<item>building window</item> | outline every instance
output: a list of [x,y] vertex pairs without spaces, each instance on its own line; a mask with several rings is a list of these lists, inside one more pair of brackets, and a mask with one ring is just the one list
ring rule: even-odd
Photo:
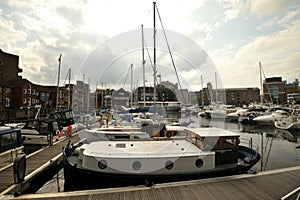
[[35,90],[32,90],[32,94],[35,95]]
[[32,99],[32,104],[35,104],[35,99]]
[[32,98],[28,97],[27,102],[28,102],[28,106],[31,106],[31,99]]
[[26,98],[23,98],[23,104],[26,104],[27,100]]
[[5,98],[5,107],[9,107],[10,105],[10,99],[9,98]]
[[31,94],[31,86],[29,84],[28,90],[28,94]]
[[5,93],[10,93],[11,91],[11,89],[9,88],[5,88]]
[[25,94],[27,94],[27,89],[25,87],[23,90],[24,95]]

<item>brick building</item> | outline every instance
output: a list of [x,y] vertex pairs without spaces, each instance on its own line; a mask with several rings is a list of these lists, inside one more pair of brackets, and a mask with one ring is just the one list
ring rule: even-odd
[[[35,117],[37,110],[37,106],[41,107],[41,115],[45,115],[50,112],[55,110],[56,106],[56,96],[57,86],[44,86],[35,84],[19,75],[23,71],[19,67],[19,56],[4,52],[5,51],[0,50],[0,121],[21,120]],[[63,94],[67,91],[62,89],[60,93],[63,96],[67,96],[67,94]],[[65,99],[64,102],[62,105],[65,105]]]

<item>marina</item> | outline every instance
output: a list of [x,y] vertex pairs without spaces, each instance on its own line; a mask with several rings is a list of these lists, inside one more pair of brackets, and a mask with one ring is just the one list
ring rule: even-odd
[[[300,50],[291,45],[285,49],[283,44],[289,44],[298,24],[295,20],[299,10],[293,10],[300,5],[283,7],[266,18],[262,16],[258,22],[254,4],[233,6],[228,2],[216,9],[207,9],[207,3],[190,8],[179,6],[188,16],[180,16],[182,12],[175,12],[180,18],[172,17],[175,8],[169,9],[171,5],[164,5],[161,14],[157,2],[152,2],[152,11],[135,2],[135,6],[115,4],[113,12],[120,7],[127,12],[105,13],[109,23],[90,27],[87,22],[93,18],[102,20],[103,16],[88,17],[85,13],[91,11],[90,7],[101,9],[106,6],[93,4],[88,0],[81,9],[70,10],[67,4],[61,7],[42,5],[46,14],[50,13],[47,26],[40,27],[38,22],[42,15],[32,9],[25,21],[12,19],[22,15],[14,4],[4,3],[5,9],[0,8],[6,30],[10,31],[17,27],[23,30],[24,44],[20,47],[20,39],[14,38],[1,45],[18,53],[23,52],[21,63],[28,70],[22,75],[23,70],[19,66],[19,56],[0,50],[0,156],[0,200],[5,199],[280,199],[300,199],[300,86],[294,68],[297,64],[288,56],[284,59],[282,50],[292,49],[289,53],[293,55]],[[131,15],[129,22],[142,19],[146,23],[150,13],[153,27],[127,30],[110,38],[111,33],[105,31],[118,24],[126,25],[117,14],[122,14],[123,19]],[[247,27],[245,33],[231,34],[233,38],[216,36],[224,36],[233,28],[227,26],[232,19]],[[176,28],[187,33],[189,37],[175,31],[165,29],[163,21],[168,26],[177,21]],[[88,37],[87,41],[73,32],[73,22],[69,23],[71,18],[78,19],[76,31]],[[281,39],[277,54],[267,42],[272,41],[276,45],[275,35]],[[62,85],[61,74],[62,65],[71,66]],[[285,76],[266,76],[261,62],[255,58],[263,58],[264,67],[273,73]],[[58,71],[54,66],[54,53],[64,50],[58,57]],[[204,7],[208,10],[220,11],[222,18],[212,13],[200,12]],[[274,23],[282,25],[271,32],[264,27]],[[55,75],[57,85],[50,85],[50,75]],[[213,61],[200,44],[218,59]],[[29,12],[31,5],[25,3],[22,12]],[[259,76],[260,87],[250,81]],[[32,15],[36,23],[34,29],[29,22]],[[70,46],[68,39],[80,42]],[[23,47],[28,45],[32,52],[28,53]],[[81,55],[86,52],[84,60],[80,64]],[[111,14],[118,17],[118,21],[113,21]],[[88,36],[82,31],[82,27],[89,32]],[[262,32],[254,33],[249,27]],[[40,45],[44,50],[39,52],[40,47],[31,44]],[[39,29],[45,29],[46,37]],[[248,20],[254,21],[240,21],[239,17]],[[198,19],[189,24],[196,15]],[[218,70],[214,64],[222,65]],[[50,34],[52,30],[56,30],[56,34]],[[275,52],[271,57],[268,52]],[[76,77],[71,83],[71,76]],[[98,32],[97,27],[104,28]],[[51,22],[58,26],[51,26]],[[31,43],[26,42],[30,38]]]
[[[219,127],[221,123],[224,128],[239,133],[245,138],[252,138],[253,144],[264,144],[263,148],[259,147],[258,151],[261,155],[261,159],[253,168],[252,174],[247,174],[195,180],[167,183],[158,183],[151,187],[147,187],[140,185],[134,187],[118,188],[109,188],[97,190],[93,190],[89,192],[82,190],[70,192],[64,192],[62,170],[62,149],[68,142],[68,138],[41,149],[32,154],[27,159],[26,177],[24,183],[18,185],[14,184],[13,177],[7,174],[13,174],[12,165],[0,173],[1,180],[5,180],[5,182],[1,182],[1,194],[5,199],[14,198],[13,194],[22,198],[63,198],[69,196],[73,198],[86,198],[90,195],[100,198],[106,198],[112,195],[118,199],[124,195],[130,197],[137,195],[146,196],[152,194],[160,198],[159,193],[168,191],[168,195],[179,195],[178,191],[190,188],[196,189],[204,193],[210,191],[218,191],[224,194],[229,199],[234,199],[228,191],[228,188],[233,191],[237,190],[238,195],[236,199],[253,199],[252,193],[254,190],[256,195],[254,199],[262,197],[265,199],[280,198],[297,188],[300,185],[299,180],[295,174],[299,175],[300,151],[298,147],[300,143],[300,138],[299,133],[292,132],[278,132],[282,131],[273,127],[254,126],[216,120],[212,124]],[[44,177],[45,179],[35,182],[41,174],[45,175],[45,170],[49,170],[50,166],[52,173]],[[74,144],[81,139],[80,134],[76,134],[69,138]],[[193,123],[189,125],[192,127],[199,123],[199,118],[193,118]],[[194,193],[181,194],[194,199],[197,197]],[[268,190],[268,183],[274,189],[275,193]],[[212,199],[218,197],[217,193],[209,195]],[[50,181],[54,186],[49,187],[47,181]],[[55,181],[58,177],[60,173],[60,181]],[[246,192],[251,188],[252,192]],[[260,186],[263,182],[264,187]],[[46,189],[43,189],[43,183]],[[236,185],[235,189],[231,188]],[[277,188],[282,187],[279,191]],[[39,188],[33,186],[39,186]]]

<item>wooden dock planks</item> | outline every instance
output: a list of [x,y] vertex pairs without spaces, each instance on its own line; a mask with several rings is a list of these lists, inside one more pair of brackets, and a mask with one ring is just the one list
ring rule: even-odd
[[[56,143],[52,146],[48,146],[34,153],[29,156],[26,156],[26,172],[25,176],[29,175],[31,173],[38,168],[44,164],[48,162],[56,156],[62,153],[62,148],[66,146],[68,139],[69,139],[74,143],[79,141],[79,137],[78,134],[74,134],[74,136],[69,138],[66,138]],[[0,172],[0,193],[1,193],[14,184],[13,171],[13,166],[11,166],[1,171]]]
[[[181,182],[161,184],[158,184],[151,188],[142,186],[136,187],[115,188],[85,191],[68,192],[37,194],[28,194],[19,196],[18,199],[43,199],[62,200],[101,199],[130,200],[134,199],[138,200],[151,199],[165,200],[182,199],[187,199],[191,200],[195,199],[208,200],[216,200],[220,199],[225,200],[233,200],[238,199],[248,200],[262,199],[267,200],[280,199],[294,189],[300,186],[300,166],[270,171],[252,174],[215,178]],[[2,199],[14,199],[13,195],[5,195]]]

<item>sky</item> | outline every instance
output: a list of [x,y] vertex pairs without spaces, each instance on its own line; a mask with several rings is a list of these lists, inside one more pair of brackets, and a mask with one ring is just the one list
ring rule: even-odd
[[[63,0],[28,1],[18,0],[1,0],[0,5],[0,49],[5,52],[11,53],[19,56],[19,67],[24,70],[20,75],[34,83],[45,85],[56,85],[59,65],[58,58],[62,54],[60,66],[60,86],[68,82],[68,72],[71,68],[71,79],[73,84],[77,80],[82,80],[91,85],[91,91],[96,87],[107,87],[117,89],[122,86],[128,89],[142,85],[145,79],[145,85],[153,85],[154,79],[154,74],[159,75],[158,81],[178,82],[180,87],[198,91],[210,81],[214,87],[221,88],[260,87],[260,76],[259,61],[263,70],[262,77],[270,77],[279,76],[290,82],[300,78],[300,1],[296,0],[156,0],[156,64],[154,64],[153,1],[143,0]],[[145,69],[142,64],[142,52],[144,51]],[[142,44],[142,34],[145,42]],[[143,35],[141,25],[143,24]]]

